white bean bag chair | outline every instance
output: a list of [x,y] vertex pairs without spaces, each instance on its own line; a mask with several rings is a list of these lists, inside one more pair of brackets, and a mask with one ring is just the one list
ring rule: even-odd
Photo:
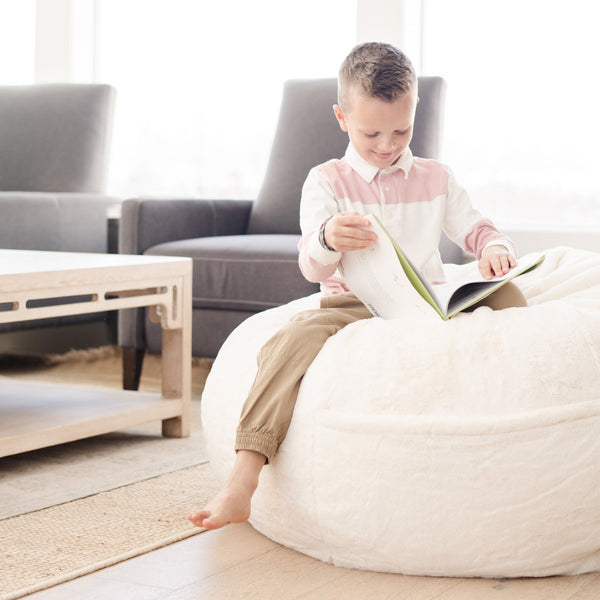
[[[600,254],[567,248],[548,249],[545,262],[536,270],[517,279],[531,306],[495,312],[483,307],[445,322],[440,319],[383,320],[375,318],[351,324],[329,340],[304,376],[289,433],[274,461],[264,469],[253,503],[251,524],[274,541],[339,566],[408,574],[444,576],[514,577],[580,573],[600,569]],[[251,317],[232,333],[214,362],[203,396],[203,427],[213,468],[220,479],[226,480],[234,460],[233,444],[240,410],[256,373],[256,354],[263,343],[295,312],[318,306],[318,294]]]

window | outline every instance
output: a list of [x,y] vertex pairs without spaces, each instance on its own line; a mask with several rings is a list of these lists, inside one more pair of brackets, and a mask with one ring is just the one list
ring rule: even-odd
[[29,0],[0,0],[0,57],[0,85],[29,84],[34,82],[35,40],[35,0]]
[[568,2],[553,0],[452,0],[424,0],[423,67],[426,73],[444,76],[448,83],[445,123],[444,159],[468,189],[475,204],[499,224],[566,225],[579,227],[600,226],[600,179],[597,174],[600,157],[600,121],[598,114],[600,87],[597,82],[597,58],[600,54],[600,38],[597,34],[597,15],[595,3],[579,0]]
[[278,0],[235,0],[209,1],[187,0],[98,0],[97,25],[97,79],[117,87],[117,103],[112,150],[112,165],[109,180],[110,192],[122,197],[150,194],[222,198],[253,198],[261,183],[278,115],[283,83],[287,78],[336,76],[339,65],[355,41],[356,2],[345,0],[307,0],[291,3]]

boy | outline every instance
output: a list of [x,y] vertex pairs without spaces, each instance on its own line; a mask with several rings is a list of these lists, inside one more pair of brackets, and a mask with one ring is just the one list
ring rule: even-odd
[[[504,274],[516,264],[514,244],[501,236],[497,229],[472,208],[465,192],[456,183],[448,168],[436,161],[414,158],[409,148],[418,98],[416,73],[403,52],[387,44],[369,43],[357,46],[344,61],[339,74],[338,104],[333,108],[341,129],[348,133],[350,143],[344,159],[330,161],[311,170],[303,188],[300,213],[302,235],[299,262],[306,279],[321,283],[322,295],[321,308],[300,313],[266,343],[259,353],[257,376],[243,409],[236,439],[236,458],[231,475],[222,491],[203,509],[190,513],[189,518],[195,525],[212,529],[249,519],[252,498],[263,466],[273,458],[288,429],[302,377],[327,339],[349,323],[371,317],[370,312],[347,288],[336,273],[341,254],[374,245],[377,236],[364,228],[369,224],[364,214],[375,213],[424,275],[433,283],[445,280],[438,248],[442,227],[456,243],[477,256],[483,277]],[[495,296],[495,307],[527,305],[517,286],[506,285]]]

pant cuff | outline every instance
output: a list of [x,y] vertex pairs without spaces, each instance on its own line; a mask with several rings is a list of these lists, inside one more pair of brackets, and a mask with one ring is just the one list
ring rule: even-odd
[[273,435],[267,433],[251,432],[242,431],[238,430],[236,436],[235,451],[242,450],[251,450],[263,454],[266,458],[266,465],[274,458],[278,448],[279,443]]

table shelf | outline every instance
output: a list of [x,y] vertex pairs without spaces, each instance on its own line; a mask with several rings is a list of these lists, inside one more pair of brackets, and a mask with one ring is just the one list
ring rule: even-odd
[[163,420],[176,417],[182,413],[182,399],[163,399],[159,393],[124,391],[99,387],[72,385],[64,385],[22,381],[6,378],[0,378],[0,457],[85,438],[157,420]]

